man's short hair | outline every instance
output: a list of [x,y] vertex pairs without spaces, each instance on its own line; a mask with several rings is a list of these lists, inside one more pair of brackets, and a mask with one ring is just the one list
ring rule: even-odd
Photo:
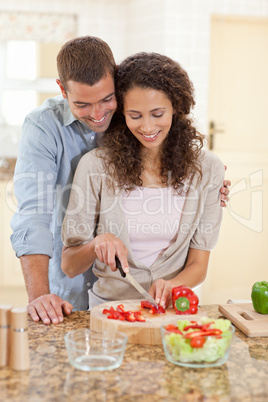
[[116,66],[113,54],[108,44],[99,38],[90,36],[86,36],[73,39],[64,44],[58,54],[57,59],[57,67],[60,80],[66,91],[67,83],[70,79],[76,82],[84,83],[93,86],[109,73],[114,78]]

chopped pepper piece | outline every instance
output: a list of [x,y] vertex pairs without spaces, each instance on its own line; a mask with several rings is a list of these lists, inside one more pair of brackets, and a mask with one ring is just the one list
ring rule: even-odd
[[193,292],[191,288],[184,286],[177,286],[179,287],[174,287],[172,290],[172,298],[173,306],[175,309],[176,314],[182,315],[195,314],[198,312],[198,306],[199,300],[197,295]]
[[141,301],[141,308],[145,308],[150,309],[149,313],[152,314],[159,314],[166,313],[165,309],[162,306],[158,305],[155,304],[155,305],[146,300],[147,301]]
[[140,322],[145,322],[145,318],[141,315],[141,311],[125,311],[124,306],[125,305],[121,304],[116,307],[116,311],[111,305],[110,309],[103,309],[103,314],[107,315],[107,319],[112,319],[124,321],[125,320],[131,322],[139,321]]
[[137,311],[138,312],[134,312],[134,315],[136,319],[136,321],[141,322],[145,322],[145,318],[141,315],[141,312]]
[[268,282],[266,281],[255,282],[252,288],[251,297],[252,303],[254,308],[256,312],[263,314],[268,314]]
[[223,332],[219,329],[206,329],[208,330],[200,331],[202,330],[198,331],[190,332],[184,335],[186,337],[184,338],[190,339],[201,336],[208,336],[221,335],[222,333]]
[[170,324],[165,327],[165,328],[167,331],[177,333],[182,335],[182,333],[178,328],[176,325]]

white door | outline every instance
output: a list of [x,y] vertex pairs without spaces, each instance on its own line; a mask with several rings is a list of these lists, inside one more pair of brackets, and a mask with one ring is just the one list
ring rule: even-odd
[[216,152],[228,167],[226,175],[232,182],[230,201],[224,215],[219,241],[211,256],[207,278],[201,289],[201,300],[203,304],[210,303],[225,303],[229,298],[236,299],[250,299],[251,289],[254,282],[262,280],[268,280],[268,239],[268,19],[259,18],[224,16],[213,16],[211,23],[211,51],[210,72],[209,115],[212,152]]

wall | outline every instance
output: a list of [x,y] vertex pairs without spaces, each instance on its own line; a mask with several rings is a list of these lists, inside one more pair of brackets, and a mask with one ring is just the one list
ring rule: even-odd
[[178,61],[188,72],[194,84],[196,92],[196,105],[194,113],[200,130],[204,133],[207,133],[208,86],[209,70],[210,35],[210,19],[212,14],[228,14],[258,16],[268,16],[268,0],[147,0],[132,0],[127,2],[127,15],[131,16],[127,24],[126,29],[127,46],[125,49],[125,54],[133,53],[141,50],[162,52]]

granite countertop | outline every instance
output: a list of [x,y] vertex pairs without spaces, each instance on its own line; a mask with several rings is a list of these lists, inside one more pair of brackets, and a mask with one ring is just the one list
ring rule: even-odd
[[[144,346],[132,344],[128,344],[122,365],[115,370],[99,372],[83,372],[72,367],[69,363],[64,343],[64,334],[73,329],[89,327],[90,312],[74,312],[60,324],[48,326],[33,322],[29,319],[30,370],[24,372],[14,371],[8,368],[0,368],[0,401],[20,402],[29,401],[35,402],[44,401],[120,401],[195,401],[252,401],[263,402],[268,400],[268,337],[250,338],[246,337],[240,330],[236,329],[228,361],[224,365],[213,368],[199,369],[185,368],[171,364],[165,358],[162,346]],[[219,317],[218,306],[202,306],[209,316],[215,318]]]

